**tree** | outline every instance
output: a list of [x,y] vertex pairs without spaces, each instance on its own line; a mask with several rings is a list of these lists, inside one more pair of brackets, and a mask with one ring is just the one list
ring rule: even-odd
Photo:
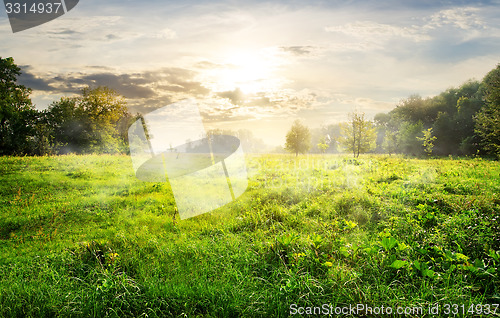
[[412,95],[404,100],[400,101],[396,108],[391,111],[392,115],[397,117],[403,121],[416,122],[420,121],[424,123],[429,123],[435,118],[436,112],[434,105],[432,104],[432,100],[428,98],[424,99],[418,95]]
[[78,113],[78,98],[71,98],[63,97],[58,101],[53,102],[49,107],[46,115],[49,125],[52,129],[52,133],[55,151],[59,153],[80,152],[88,144],[87,139],[87,135],[84,130],[84,124],[85,120],[82,115]]
[[416,156],[422,154],[422,148],[421,144],[417,138],[421,133],[424,128],[423,123],[419,121],[419,122],[415,123],[407,122],[402,122],[397,137],[399,146],[402,152],[409,155]]
[[423,137],[417,137],[418,140],[422,141],[422,144],[424,148],[424,151],[430,156],[432,152],[434,145],[434,143],[433,143],[436,139],[437,137],[432,135],[432,128],[428,128],[430,129],[424,130],[422,131],[423,135]]
[[333,153],[337,152],[336,142],[335,138],[339,136],[340,129],[338,124],[331,124],[327,126],[322,125],[321,127],[315,128],[310,130],[311,134],[311,147],[309,151],[311,153]]
[[317,146],[320,151],[320,152],[324,154],[329,147],[329,140],[328,142],[329,136],[325,137],[322,137],[317,145]]
[[484,104],[481,93],[477,92],[477,94],[471,98],[462,96],[459,99],[457,103],[457,125],[458,129],[457,134],[460,141],[459,150],[461,155],[469,155],[476,154],[479,147],[479,139],[474,130],[476,113],[481,110]]
[[391,130],[386,130],[383,142],[382,143],[382,147],[390,156],[392,153],[396,153],[396,152],[398,148],[398,137],[397,133]]
[[[377,113],[374,117],[374,123],[377,135],[376,141],[376,145],[375,152],[380,153],[387,151],[386,146],[387,137],[389,132],[388,130],[388,126],[391,119],[390,115],[386,113]],[[388,151],[390,155],[392,151]]]
[[83,153],[87,152],[110,153],[123,152],[127,150],[125,144],[128,125],[135,118],[127,112],[124,99],[114,91],[106,87],[98,87],[93,89],[89,88],[82,89],[82,95],[78,97],[63,97],[59,101],[52,103],[49,107],[47,116],[53,130],[54,141],[59,152],[76,152]]
[[33,139],[29,137],[34,135],[37,118],[37,112],[32,103],[29,97],[31,90],[17,83],[17,77],[21,74],[21,70],[14,62],[13,58],[9,57],[4,59],[0,57],[0,154],[30,154],[32,149]]
[[500,157],[500,63],[496,68],[488,73],[483,80],[482,84],[482,88],[486,102],[486,106],[477,114],[476,119],[475,131],[479,136],[481,140],[481,144],[486,153]]
[[373,123],[364,119],[364,113],[353,112],[349,114],[349,121],[341,126],[342,134],[339,140],[340,144],[348,151],[352,151],[354,157],[359,157],[359,154],[367,152],[375,148],[376,134],[374,126],[373,128]]
[[120,119],[126,116],[127,112],[126,108],[124,98],[115,91],[107,87],[101,86],[93,89],[89,88],[83,88],[81,97],[79,100],[79,105],[80,111],[84,113],[88,120],[90,139],[90,152],[113,153],[124,151],[125,147],[124,141],[120,138],[120,134],[118,130]]
[[287,133],[286,138],[285,149],[290,152],[295,153],[297,157],[299,153],[303,153],[307,152],[310,148],[311,134],[309,128],[303,125],[300,120],[296,120],[293,124],[289,132]]

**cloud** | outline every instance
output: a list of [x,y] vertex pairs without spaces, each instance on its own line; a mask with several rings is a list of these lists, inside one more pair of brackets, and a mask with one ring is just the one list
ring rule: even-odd
[[92,87],[101,86],[106,86],[115,90],[127,98],[133,99],[150,98],[154,96],[155,92],[149,87],[144,85],[149,83],[139,74],[134,75],[128,74],[99,73],[98,73],[85,76],[81,78],[85,84]]
[[55,88],[50,85],[54,80],[42,78],[35,75],[30,72],[31,66],[29,65],[23,65],[19,67],[23,70],[21,74],[18,78],[18,83],[27,87],[35,91],[53,91]]
[[236,88],[236,89],[232,91],[228,91],[217,93],[217,96],[224,98],[226,98],[230,100],[232,104],[237,105],[242,105],[245,100],[245,94],[238,88]]
[[323,29],[329,33],[334,33],[351,37],[352,38],[344,38],[339,47],[355,50],[377,49],[384,48],[387,42],[402,39],[406,39],[418,44],[432,41],[436,42],[451,38],[465,40],[481,37],[489,37],[492,29],[483,18],[486,8],[465,6],[426,13],[426,15],[420,17],[416,16],[411,19],[411,25],[406,21],[397,20],[392,23],[383,23],[371,20],[360,20],[340,25],[327,26]]
[[343,102],[347,104],[353,105],[359,109],[357,110],[364,111],[373,112],[388,111],[394,108],[394,103],[390,102],[381,101],[375,100],[371,98],[361,97],[356,97],[358,98],[351,99],[347,99]]
[[429,21],[425,26],[425,28],[433,29],[443,27],[448,25],[464,30],[481,29],[485,29],[485,22],[476,14],[481,10],[476,7],[465,7],[463,8],[457,8],[442,10],[434,14],[428,19]]
[[80,33],[80,32],[66,28],[62,28],[55,31],[48,31],[47,34],[52,35],[72,35]]
[[203,61],[198,62],[193,66],[200,69],[209,69],[220,68],[224,67],[224,65],[208,61],[205,60]]
[[285,52],[293,54],[291,55],[300,56],[307,56],[312,54],[312,53],[316,48],[312,46],[281,46],[283,47],[279,47]]
[[379,23],[371,21],[357,21],[352,23],[348,23],[340,26],[330,26],[325,28],[325,32],[331,32],[342,33],[372,43],[380,43],[380,40],[384,42],[396,38],[404,38],[409,39],[415,42],[420,42],[432,39],[419,28],[415,26],[408,27]]
[[116,35],[112,34],[107,34],[106,37],[106,39],[111,40],[116,40],[121,38]]
[[177,38],[177,34],[174,30],[167,28],[163,28],[165,29],[155,32],[154,32],[149,36],[152,38],[163,40],[169,39],[173,39]]
[[256,118],[255,114],[238,114],[230,110],[222,110],[215,112],[214,111],[210,112],[205,110],[200,112],[203,118],[204,122],[213,123],[230,122],[245,121],[252,120]]
[[136,111],[162,107],[172,102],[186,97],[203,96],[209,94],[210,90],[204,87],[202,83],[195,80],[196,72],[187,69],[177,68],[162,68],[158,70],[126,73],[120,73],[104,66],[89,66],[85,68],[91,71],[95,70],[98,72],[80,72],[64,74],[42,73],[36,73],[31,65],[24,65],[22,74],[19,78],[19,83],[31,88],[36,92],[48,93],[52,95],[61,94],[77,94],[85,87],[107,86],[127,98],[128,105]]
[[256,98],[251,99],[248,105],[253,106],[261,107],[265,107],[276,106],[276,104],[272,101],[271,101],[270,97],[266,96],[261,96],[265,94],[263,93],[259,94],[254,97]]

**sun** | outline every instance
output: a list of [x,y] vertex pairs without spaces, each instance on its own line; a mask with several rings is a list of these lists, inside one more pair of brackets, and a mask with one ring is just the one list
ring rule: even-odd
[[212,69],[207,72],[207,83],[213,91],[219,92],[239,89],[245,94],[256,94],[262,92],[271,91],[277,89],[282,81],[277,74],[278,67],[284,63],[276,55],[268,51],[263,50],[259,51],[233,51],[224,53],[217,63],[218,67]]

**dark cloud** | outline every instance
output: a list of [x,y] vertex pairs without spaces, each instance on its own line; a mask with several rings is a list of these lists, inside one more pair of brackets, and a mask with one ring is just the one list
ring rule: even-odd
[[107,34],[106,37],[107,40],[116,40],[121,38],[116,35],[112,34]]
[[134,114],[136,113],[140,113],[144,115],[153,111],[157,109],[171,104],[180,100],[171,95],[166,95],[164,96],[142,100],[128,100],[127,105],[130,112]]
[[49,85],[54,81],[47,79],[41,78],[35,75],[30,72],[31,67],[28,65],[23,65],[25,66],[20,66],[22,70],[21,74],[18,78],[18,83],[34,90],[43,91],[51,91],[55,89]]
[[224,98],[229,99],[233,105],[241,105],[244,103],[245,99],[245,94],[238,88],[234,89],[236,90],[230,91],[226,91],[217,93],[217,96]]
[[[165,68],[153,71],[149,71],[133,73],[121,73],[112,72],[109,68],[102,66],[89,66],[85,68],[98,71],[91,73],[86,73],[82,72],[66,74],[50,75],[35,74],[32,70],[32,66],[27,65],[22,67],[23,73],[19,80],[20,83],[35,90],[47,92],[54,94],[79,93],[82,88],[88,86],[93,87],[102,86],[106,86],[116,91],[120,94],[129,99],[129,104],[135,104],[145,102],[140,100],[153,100],[167,96],[181,95],[198,96],[206,95],[210,93],[209,89],[203,86],[201,82],[193,80],[196,73],[190,70],[179,68]],[[172,96],[167,99],[171,100]]]
[[[154,110],[187,98],[216,97],[229,100],[232,104],[240,107],[226,108],[215,107],[205,111],[204,118],[208,121],[214,122],[221,121],[234,121],[254,119],[256,114],[262,112],[267,113],[274,110],[278,110],[307,108],[315,98],[309,94],[296,94],[270,97],[263,92],[255,94],[246,94],[239,88],[230,91],[212,92],[201,83],[195,80],[198,74],[192,70],[180,68],[164,68],[152,71],[119,73],[102,66],[91,66],[85,67],[86,72],[77,72],[66,74],[35,73],[31,66],[25,64],[23,68],[23,74],[20,79],[20,83],[36,91],[40,91],[55,95],[79,94],[84,87],[89,87],[105,86],[115,90],[126,98],[130,112],[146,114]],[[241,106],[249,109],[243,111]]]
[[81,78],[87,85],[92,87],[99,86],[106,86],[117,91],[120,94],[129,99],[134,99],[151,98],[157,94],[150,88],[145,86],[143,86],[149,82],[142,77],[136,77],[130,74],[119,74],[119,75],[111,73],[98,73],[85,76]]

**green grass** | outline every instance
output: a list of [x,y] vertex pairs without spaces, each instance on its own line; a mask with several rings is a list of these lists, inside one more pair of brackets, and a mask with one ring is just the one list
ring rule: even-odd
[[327,304],[340,307],[361,303],[373,306],[410,307],[440,305],[442,314],[444,304],[500,304],[500,166],[498,162],[479,159],[408,159],[391,156],[369,156],[356,159],[340,156],[311,156],[267,155],[247,157],[249,188],[239,199],[215,211],[182,221],[175,214],[175,203],[168,183],[148,183],[135,179],[130,159],[124,156],[0,157],[0,317],[140,317],[191,317],[288,316],[292,303],[303,307]]

